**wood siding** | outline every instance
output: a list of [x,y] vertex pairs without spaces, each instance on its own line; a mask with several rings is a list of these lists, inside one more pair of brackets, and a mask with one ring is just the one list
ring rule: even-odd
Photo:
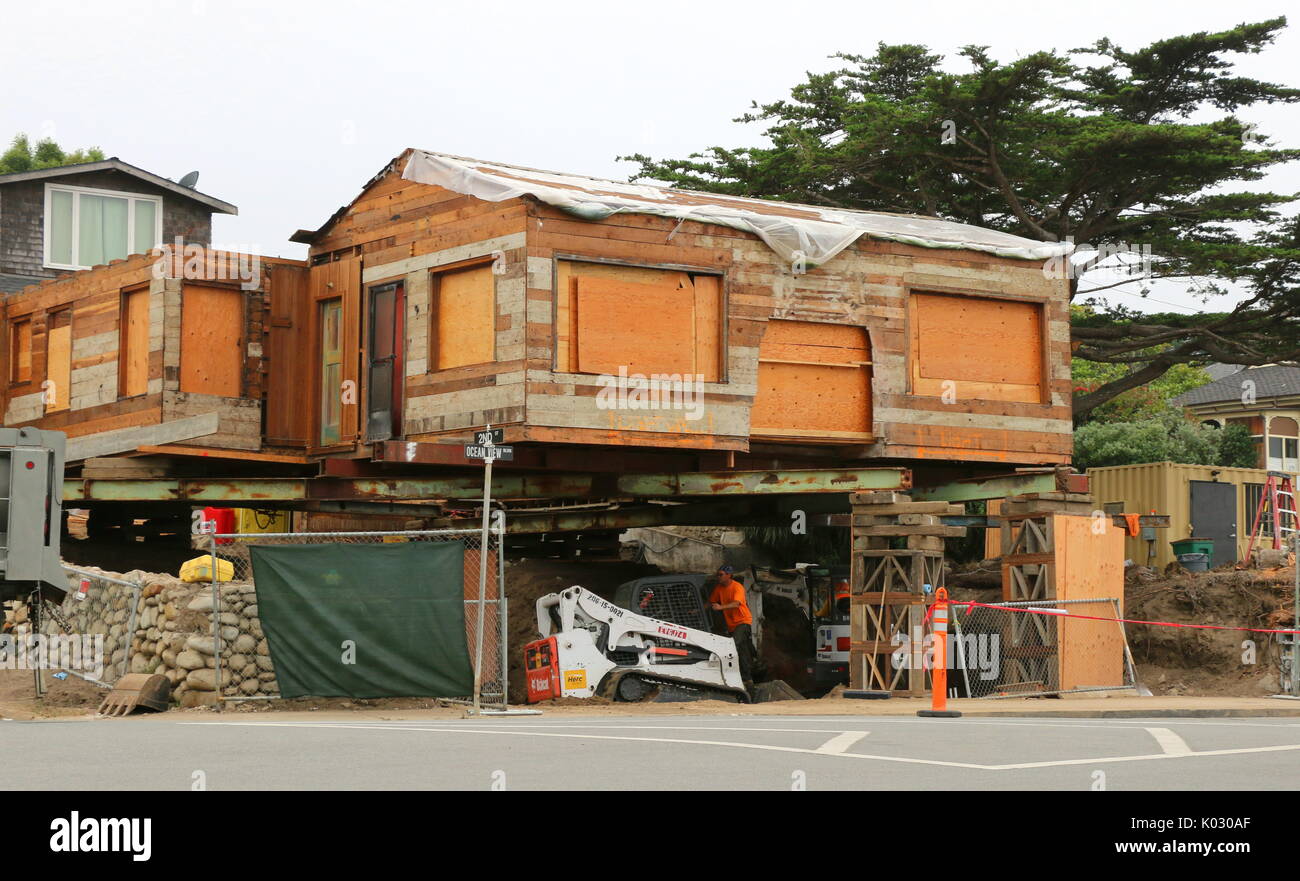
[[[997,466],[1068,463],[1071,445],[1067,285],[1044,275],[1042,263],[862,239],[823,266],[799,273],[751,234],[704,223],[633,214],[586,222],[527,197],[494,204],[400,179],[400,158],[319,234],[312,247],[312,262],[359,258],[363,293],[372,285],[402,279],[407,299],[405,438],[449,441],[487,423],[506,426],[508,441],[744,451],[761,442],[811,447],[842,445],[854,459],[967,461]],[[697,398],[681,406],[610,406],[609,388],[618,370],[668,369],[680,362],[705,375]],[[438,302],[447,270],[481,271],[491,262],[493,361],[486,361],[482,277],[474,300],[450,310]],[[444,328],[449,310],[465,317],[464,326]],[[956,396],[945,394],[945,379],[956,383]]]
[[[305,272],[302,262],[198,249],[169,258],[139,255],[35,285],[11,295],[4,307],[8,341],[16,322],[28,321],[32,336],[30,377],[7,388],[3,419],[8,426],[33,425],[77,436],[161,423],[211,412],[219,413],[219,432],[188,443],[198,446],[257,451],[262,445],[263,356],[266,284],[273,272]],[[181,388],[187,367],[195,375],[209,368],[213,345],[227,344],[233,334],[240,340],[234,357],[223,361],[221,384],[194,391]],[[190,316],[188,338],[183,306],[188,290],[192,299],[222,305],[202,320]],[[46,382],[53,382],[58,394],[66,394],[67,407],[48,407],[42,396]],[[64,345],[59,331],[67,326],[69,359],[60,364]],[[67,390],[58,389],[66,377]]]

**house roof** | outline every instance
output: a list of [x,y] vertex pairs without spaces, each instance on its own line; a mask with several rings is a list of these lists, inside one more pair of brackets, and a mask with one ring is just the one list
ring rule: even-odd
[[[863,235],[931,248],[970,250],[1023,259],[1044,260],[1067,255],[1074,247],[1067,243],[1048,243],[933,217],[835,209],[786,202],[691,191],[534,169],[408,148],[366,184],[362,192],[390,172],[400,168],[403,178],[489,201],[502,201],[527,195],[587,220],[600,220],[617,213],[642,213],[723,225],[756,234],[785,260],[793,260],[799,251],[812,266],[826,262]],[[310,244],[347,212],[346,204],[315,231],[299,230],[290,240]]]
[[1203,369],[1210,377],[1211,381],[1216,381],[1241,371],[1248,368],[1242,365],[1226,364],[1217,362],[1206,365]]
[[1171,400],[1177,406],[1192,406],[1240,400],[1243,393],[1242,383],[1248,379],[1255,383],[1254,397],[1258,399],[1300,395],[1300,367],[1283,365],[1267,365],[1269,366],[1247,368],[1181,394]]
[[28,286],[39,283],[45,279],[38,277],[21,275],[0,273],[0,294],[5,294],[14,293]]
[[103,160],[0,175],[0,186],[26,181],[51,179],[70,175],[101,171],[119,171],[181,196],[206,205],[218,213],[237,215],[239,210],[234,205],[139,168],[114,157]]
[[1013,259],[1044,260],[1068,254],[1074,246],[1066,243],[1047,243],[980,227],[931,217],[849,210],[621,182],[585,176],[539,170],[414,149],[406,162],[402,177],[490,201],[502,201],[527,195],[587,220],[600,220],[617,213],[651,214],[727,226],[756,234],[786,261],[800,256],[813,266],[826,262],[863,235],[922,247],[979,251]]

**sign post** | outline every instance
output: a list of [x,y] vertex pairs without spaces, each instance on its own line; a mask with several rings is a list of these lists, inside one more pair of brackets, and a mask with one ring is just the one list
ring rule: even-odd
[[[482,677],[483,645],[485,633],[486,590],[488,559],[490,550],[491,490],[491,480],[493,461],[498,458],[513,460],[513,447],[499,445],[504,438],[503,429],[493,429],[489,424],[485,430],[475,432],[475,443],[464,446],[466,458],[482,458],[485,464],[482,510],[482,531],[479,572],[473,691],[473,713],[478,714],[480,710]],[[498,603],[502,603],[503,597],[497,597]]]

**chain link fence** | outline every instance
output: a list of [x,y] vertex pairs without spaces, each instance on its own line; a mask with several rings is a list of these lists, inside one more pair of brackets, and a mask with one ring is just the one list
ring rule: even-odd
[[1043,600],[992,604],[952,603],[952,632],[948,647],[949,687],[953,697],[1004,698],[1130,689],[1136,686],[1135,669],[1127,640],[1116,598],[1073,600]]
[[[446,701],[503,710],[507,702],[507,614],[499,530],[490,532],[485,550],[482,530],[429,530],[425,531],[291,533],[210,534],[199,538],[200,547],[209,555],[213,583],[213,618],[212,637],[216,662],[215,680],[220,701],[267,700],[280,697],[269,649],[257,610],[257,595],[249,549],[252,545],[373,544],[397,542],[459,542],[464,544],[464,591],[466,638],[478,694],[443,696]],[[479,597],[480,569],[486,555],[486,584],[481,603]]]
[[108,687],[128,673],[137,633],[144,585],[138,581],[126,580],[65,565],[63,569],[68,581],[67,595],[59,606],[46,600],[38,612],[37,631],[46,638],[51,669],[58,668],[88,681]]

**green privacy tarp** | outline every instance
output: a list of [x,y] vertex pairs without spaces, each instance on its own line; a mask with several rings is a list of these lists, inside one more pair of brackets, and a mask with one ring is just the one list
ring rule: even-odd
[[463,543],[402,542],[373,545],[327,543],[295,546],[250,545],[259,614],[282,697],[341,696],[360,698],[415,696],[446,697],[470,695],[474,686],[465,630]]

